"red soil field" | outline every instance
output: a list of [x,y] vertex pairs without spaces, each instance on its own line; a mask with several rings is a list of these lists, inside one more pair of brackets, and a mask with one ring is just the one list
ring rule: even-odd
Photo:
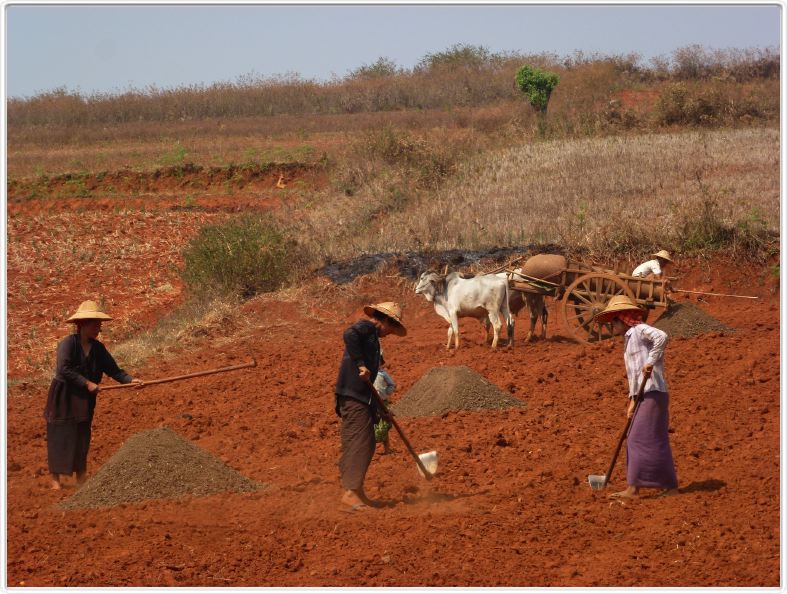
[[[99,182],[93,174],[89,181],[94,196],[23,198],[25,188],[34,184],[31,180],[19,182],[17,189],[9,189],[7,273],[8,279],[8,377],[15,380],[54,366],[53,352],[59,339],[68,328],[64,321],[79,302],[86,299],[97,300],[111,310],[114,318],[112,326],[107,326],[105,337],[120,340],[150,326],[182,301],[182,283],[177,269],[182,265],[181,250],[203,225],[215,222],[231,213],[268,210],[281,206],[292,192],[317,188],[326,183],[324,173],[309,166],[284,165],[279,169],[246,179],[242,192],[228,194],[217,174],[200,170],[180,177],[173,175],[133,174],[134,186],[117,186],[125,192],[135,188],[141,192],[131,195],[109,196],[101,193],[124,177],[122,171],[102,176]],[[63,176],[52,180],[46,192],[56,193],[65,184]],[[189,199],[184,198],[183,184],[197,184]]]
[[[296,290],[247,302],[241,313],[248,324],[241,333],[215,328],[171,360],[154,360],[129,372],[147,380],[258,359],[257,368],[167,384],[100,394],[89,461],[91,475],[137,431],[167,426],[251,479],[271,485],[265,491],[141,502],[107,509],[62,510],[55,506],[74,491],[50,491],[46,471],[45,386],[19,383],[9,386],[7,460],[8,586],[779,586],[779,543],[779,284],[764,270],[718,262],[681,263],[679,287],[760,296],[759,300],[708,298],[695,304],[738,332],[670,340],[666,365],[671,397],[671,439],[681,490],[679,497],[616,501],[589,489],[586,475],[604,473],[625,418],[626,387],[620,339],[586,347],[567,340],[551,301],[548,339],[491,352],[474,320],[461,323],[463,344],[457,353],[444,350],[446,325],[406,280],[381,272],[340,287],[321,277]],[[339,440],[332,391],[342,350],[341,333],[369,301],[403,301],[409,336],[383,339],[389,371],[399,385],[394,402],[432,366],[464,364],[528,404],[520,409],[451,412],[442,416],[399,419],[416,450],[440,452],[439,474],[429,483],[421,478],[395,432],[391,436],[395,454],[375,458],[367,475],[366,492],[389,505],[352,514],[340,511],[338,473]],[[609,489],[624,486],[625,458],[622,454]],[[518,318],[518,336],[525,336],[526,317]]]

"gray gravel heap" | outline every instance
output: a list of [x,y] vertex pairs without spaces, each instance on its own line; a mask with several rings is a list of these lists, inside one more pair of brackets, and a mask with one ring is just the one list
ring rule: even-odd
[[151,499],[175,498],[186,495],[203,496],[226,492],[244,492],[264,489],[265,485],[250,480],[208,453],[166,427],[139,432],[129,438],[113,456],[68,499],[60,505],[64,508],[85,508],[112,507],[122,503],[136,502]]
[[468,410],[499,409],[525,406],[524,402],[508,394],[473,370],[465,366],[443,366],[429,369],[392,408],[395,414],[401,416],[432,416],[441,415],[449,411]]
[[736,331],[709,315],[693,303],[689,302],[672,303],[653,326],[673,337],[689,337],[712,332],[725,333],[732,333]]

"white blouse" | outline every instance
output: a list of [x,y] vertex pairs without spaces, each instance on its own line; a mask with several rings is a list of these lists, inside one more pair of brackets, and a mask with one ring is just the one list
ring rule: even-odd
[[654,259],[645,262],[636,267],[632,273],[632,276],[640,276],[645,277],[652,273],[658,275],[662,273],[659,263],[658,259]]
[[642,369],[647,365],[653,365],[653,371],[645,387],[645,392],[653,391],[668,392],[668,388],[664,372],[664,357],[668,336],[665,332],[641,322],[627,331],[624,337],[624,358],[629,384],[629,393],[630,397],[636,396],[642,377]]

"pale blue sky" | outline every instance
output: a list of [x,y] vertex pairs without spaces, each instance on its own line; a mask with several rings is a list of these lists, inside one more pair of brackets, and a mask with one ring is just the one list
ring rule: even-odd
[[778,4],[702,5],[373,5],[26,5],[9,3],[5,4],[6,95],[22,98],[63,86],[86,94],[155,86],[166,89],[190,84],[232,81],[250,72],[265,77],[294,71],[307,78],[328,79],[333,74],[343,76],[355,68],[386,56],[402,67],[411,68],[427,53],[441,51],[457,43],[482,45],[494,52],[553,53],[564,56],[578,50],[608,54],[640,53],[645,60],[658,55],[668,56],[679,47],[697,43],[709,49],[780,47],[782,12]]

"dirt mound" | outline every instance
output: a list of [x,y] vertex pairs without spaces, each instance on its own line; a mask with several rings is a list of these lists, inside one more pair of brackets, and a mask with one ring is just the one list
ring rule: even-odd
[[727,333],[732,333],[736,331],[707,314],[691,302],[673,303],[654,325],[665,332],[670,336],[677,337],[689,337],[712,332]]
[[110,507],[123,503],[154,499],[174,498],[185,495],[204,496],[228,491],[242,492],[259,490],[265,486],[246,478],[205,451],[189,442],[170,429],[163,428],[143,431],[129,438],[117,452],[70,498],[60,505],[64,508],[81,508]]
[[[114,195],[121,193],[146,193],[179,190],[184,188],[191,193],[218,188],[260,190],[298,184],[308,187],[318,187],[322,185],[322,165],[312,163],[290,162],[249,163],[240,165],[231,164],[223,167],[207,167],[188,162],[151,171],[137,171],[129,168],[113,171],[67,173],[50,177],[44,175],[30,179],[10,179],[7,188],[9,202],[24,200],[37,196],[77,197],[90,198],[105,194]],[[285,186],[276,186],[279,181]]]
[[462,410],[500,409],[524,406],[523,402],[505,392],[468,367],[462,366],[445,366],[432,368],[417,381],[412,387],[392,408],[398,416],[437,416],[449,411]]

